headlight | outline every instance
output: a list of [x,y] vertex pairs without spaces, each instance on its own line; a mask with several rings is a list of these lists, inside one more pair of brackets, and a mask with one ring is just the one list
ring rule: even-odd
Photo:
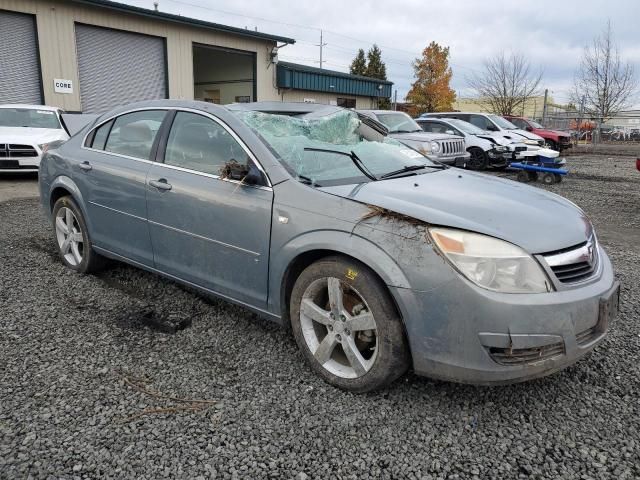
[[535,140],[527,139],[525,139],[523,143],[527,144],[528,145],[539,145],[539,142]]
[[534,259],[522,249],[510,243],[485,235],[448,228],[430,228],[430,233],[437,247],[461,274],[480,287],[490,290],[505,293],[545,293],[552,290],[551,285],[542,269]]
[[494,148],[495,151],[498,152],[507,152],[508,150],[509,149],[505,146],[501,146],[495,145]]
[[64,143],[64,141],[62,140],[55,140],[55,141],[39,144],[38,145],[43,154],[50,150],[54,149],[58,147]]

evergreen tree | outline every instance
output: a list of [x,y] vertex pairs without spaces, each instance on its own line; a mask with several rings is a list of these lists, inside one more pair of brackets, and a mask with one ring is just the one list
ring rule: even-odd
[[381,51],[378,46],[374,44],[367,54],[367,59],[366,76],[378,79],[385,80],[387,79],[386,74],[386,66],[381,57]]
[[366,75],[367,70],[367,66],[364,49],[358,49],[358,53],[352,62],[350,68],[350,73],[354,75],[362,75],[362,76]]

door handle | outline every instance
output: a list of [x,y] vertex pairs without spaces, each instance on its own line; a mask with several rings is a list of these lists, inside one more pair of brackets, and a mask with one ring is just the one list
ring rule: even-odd
[[167,182],[166,179],[162,178],[158,180],[153,180],[149,181],[149,185],[153,186],[159,190],[167,191],[172,189],[172,185]]
[[91,164],[87,161],[85,161],[79,164],[79,168],[85,171],[90,171],[92,168]]

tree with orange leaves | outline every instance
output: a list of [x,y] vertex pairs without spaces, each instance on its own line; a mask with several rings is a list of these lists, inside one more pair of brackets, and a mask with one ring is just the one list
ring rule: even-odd
[[415,116],[425,112],[451,111],[456,97],[455,91],[451,89],[450,84],[452,76],[452,71],[449,65],[449,47],[443,47],[433,41],[422,51],[422,57],[415,60],[413,64],[414,74],[416,79],[406,97],[407,101],[412,104],[410,108],[410,113]]

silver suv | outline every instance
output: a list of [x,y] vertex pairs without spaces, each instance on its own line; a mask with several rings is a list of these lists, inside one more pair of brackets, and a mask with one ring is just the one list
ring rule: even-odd
[[460,136],[440,133],[436,134],[426,132],[407,114],[402,112],[383,110],[358,110],[358,113],[376,121],[384,127],[387,135],[418,151],[430,159],[443,163],[462,167],[469,161],[470,155],[466,150],[464,138]]

